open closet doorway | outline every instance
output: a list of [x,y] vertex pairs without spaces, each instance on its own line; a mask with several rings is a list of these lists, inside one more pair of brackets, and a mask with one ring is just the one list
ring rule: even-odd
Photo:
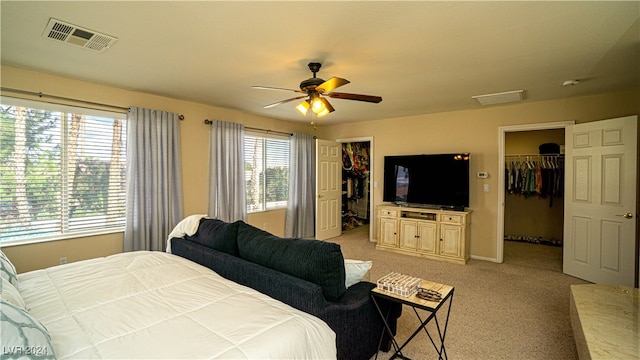
[[373,137],[362,137],[360,138],[354,138],[342,139],[336,140],[342,144],[342,209],[342,232],[364,232],[371,242],[372,241],[373,231],[371,231],[372,221],[371,217],[372,213],[373,195],[371,188],[371,180],[373,177]]
[[500,127],[499,200],[497,255],[497,261],[557,271],[562,272],[563,256],[564,200],[564,155],[565,129],[571,122],[538,124]]

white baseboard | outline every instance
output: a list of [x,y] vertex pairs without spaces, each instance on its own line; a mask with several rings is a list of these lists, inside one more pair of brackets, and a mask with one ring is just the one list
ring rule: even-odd
[[499,263],[496,258],[491,258],[479,256],[473,255],[471,255],[470,258],[472,259],[486,261],[492,262]]

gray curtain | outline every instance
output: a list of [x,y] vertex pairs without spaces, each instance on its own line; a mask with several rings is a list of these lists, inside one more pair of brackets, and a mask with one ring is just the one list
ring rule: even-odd
[[164,252],[167,237],[174,227],[183,217],[180,146],[179,114],[135,107],[130,107],[127,117],[127,195],[126,221],[124,239],[124,251],[147,250]]
[[244,163],[244,128],[242,124],[213,120],[211,124],[210,140],[209,189],[209,216],[218,219],[229,222],[240,220],[246,221],[246,207]]
[[289,187],[289,194],[285,224],[285,236],[290,237],[315,237],[315,141],[312,135],[301,133],[294,133],[291,139],[290,146],[290,164]]

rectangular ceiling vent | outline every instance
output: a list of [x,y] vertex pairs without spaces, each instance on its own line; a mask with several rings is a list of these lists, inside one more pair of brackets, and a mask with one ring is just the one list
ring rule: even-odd
[[114,44],[118,39],[114,37],[74,25],[52,18],[51,18],[44,31],[42,36],[46,38],[67,43],[96,51],[102,53]]
[[481,105],[491,105],[522,101],[524,97],[524,90],[517,90],[515,91],[511,91],[499,93],[491,94],[484,95],[472,96],[472,99],[475,99]]

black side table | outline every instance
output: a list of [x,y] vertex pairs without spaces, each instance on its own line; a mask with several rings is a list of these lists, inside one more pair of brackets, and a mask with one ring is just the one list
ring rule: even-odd
[[[454,293],[454,287],[447,285],[431,282],[423,279],[420,287],[440,292],[442,300],[438,301],[430,301],[419,298],[414,294],[408,297],[406,297],[384,290],[376,288],[371,290],[371,296],[375,306],[384,323],[387,333],[391,339],[394,350],[394,353],[389,360],[396,358],[405,359],[410,359],[402,354],[402,350],[423,328],[433,346],[438,354],[438,359],[448,359],[445,346],[445,340],[452,301]],[[388,324],[387,320],[387,316],[383,314],[375,298],[381,298],[407,305],[411,307],[421,323],[409,338],[401,345],[399,345]],[[442,325],[437,316],[438,312],[446,303],[448,303],[446,316]],[[431,320],[435,321],[437,332],[437,336],[430,334],[426,326]],[[423,320],[417,309],[425,310],[430,314]]]

